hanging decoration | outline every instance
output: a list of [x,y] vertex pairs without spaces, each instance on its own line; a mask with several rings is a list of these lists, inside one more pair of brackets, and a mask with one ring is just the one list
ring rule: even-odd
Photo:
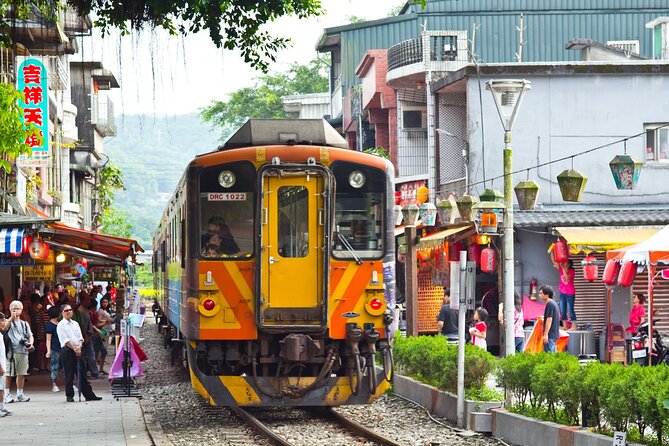
[[566,242],[562,239],[558,239],[553,246],[553,257],[556,263],[566,263],[569,259],[569,250]]
[[602,280],[603,283],[608,286],[612,286],[616,285],[620,268],[620,264],[613,259],[607,260],[604,270]]
[[403,219],[402,206],[398,204],[397,203],[394,207],[394,215],[395,219],[394,222],[395,226],[399,226],[403,224]]
[[527,171],[527,179],[517,184],[514,189],[520,210],[530,210],[535,208],[538,196],[539,186],[535,181],[529,179],[529,168]]
[[583,275],[585,279],[589,282],[593,282],[597,279],[598,275],[598,267],[596,263],[596,258],[590,255],[585,257],[582,261],[583,271]]
[[638,181],[641,169],[642,169],[642,162],[627,154],[627,140],[624,141],[624,155],[617,155],[611,160],[609,164],[617,189],[622,190],[629,190],[634,189]]
[[425,186],[421,186],[417,188],[416,193],[416,200],[420,202],[421,204],[427,202],[427,201],[429,197],[429,189]]
[[472,221],[472,206],[479,202],[477,198],[471,195],[465,194],[456,202],[459,213],[463,222]]
[[573,155],[571,158],[572,164],[571,169],[565,170],[557,176],[557,181],[564,201],[575,202],[581,202],[582,194],[588,179],[581,173],[573,169]]
[[482,201],[472,206],[472,214],[479,229],[482,233],[489,234],[498,234],[502,228],[506,208],[504,204],[498,201]]
[[419,217],[419,207],[415,204],[412,203],[407,205],[402,208],[403,222],[406,225],[416,225]]
[[436,224],[437,210],[435,205],[429,202],[424,202],[420,207],[419,212],[421,221],[423,226],[433,226]]
[[453,210],[453,203],[448,199],[445,199],[438,201],[436,205],[439,222],[440,225],[447,225],[452,222]]
[[481,251],[480,263],[481,271],[484,273],[492,273],[496,271],[497,267],[497,255],[495,250],[491,247],[487,247]]
[[400,263],[404,264],[406,260],[407,246],[405,245],[400,245],[398,246],[397,255],[397,261]]
[[475,243],[472,241],[473,242],[469,244],[467,248],[468,256],[468,261],[474,261],[476,265],[476,266],[480,266],[481,262],[481,248],[479,244]]
[[455,242],[449,243],[448,254],[449,252],[449,261],[459,261],[460,259],[460,253],[463,249],[463,245],[462,241],[459,241]]
[[433,273],[433,283],[438,286],[447,287],[450,285],[450,269],[449,254],[448,243],[440,245],[435,249],[435,259]]
[[636,274],[637,267],[635,263],[629,261],[625,261],[620,268],[618,279],[618,284],[624,287],[629,287],[632,283]]
[[49,249],[48,245],[44,241],[38,237],[33,238],[28,246],[28,251],[30,255],[33,259],[45,259],[48,257]]
[[498,190],[491,188],[486,188],[479,196],[480,201],[483,202],[487,201],[490,202],[504,202],[504,197],[503,193]]

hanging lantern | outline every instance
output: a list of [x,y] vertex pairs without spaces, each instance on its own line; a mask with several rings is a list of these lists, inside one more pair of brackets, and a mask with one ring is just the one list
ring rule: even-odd
[[587,256],[582,260],[583,272],[584,279],[590,282],[594,282],[597,278],[598,274],[598,267],[596,263],[596,258],[593,256]]
[[49,250],[48,245],[42,240],[38,238],[34,238],[29,246],[29,252],[30,256],[34,259],[43,259],[47,258]]
[[480,262],[481,271],[484,273],[492,273],[496,271],[497,267],[497,254],[493,248],[488,247],[481,251]]
[[419,217],[419,207],[413,203],[408,205],[407,205],[402,208],[403,222],[406,225],[416,225]]
[[572,169],[567,169],[558,175],[557,179],[563,200],[571,202],[581,202],[582,194],[588,179],[584,175],[577,171]]
[[397,191],[394,192],[395,201],[395,205],[399,205],[401,201],[401,192]]
[[22,246],[22,253],[29,253],[30,251],[29,249],[33,241],[33,237],[31,236],[25,236],[23,237]]
[[616,284],[617,282],[620,265],[619,263],[612,259],[607,261],[604,269],[603,276],[602,280],[605,285],[612,286]]
[[498,190],[490,188],[486,188],[479,196],[480,201],[483,202],[488,201],[493,202],[497,201],[498,202],[504,202],[504,197],[503,193]]
[[622,190],[629,190],[634,189],[638,181],[640,172],[642,167],[642,162],[635,159],[632,156],[626,155],[617,155],[611,160],[609,164],[617,189]]
[[394,214],[395,218],[394,222],[395,226],[399,226],[402,225],[403,219],[402,209],[403,209],[401,205],[396,204],[394,207]]
[[475,197],[467,194],[465,194],[456,202],[461,218],[462,222],[472,221],[472,206],[480,201]]
[[426,203],[429,197],[429,189],[425,186],[421,186],[417,188],[416,193],[416,200],[420,202],[421,203]]
[[629,261],[625,261],[620,268],[618,279],[618,284],[624,287],[629,287],[632,283],[636,274],[636,270],[637,268],[635,263]]
[[453,212],[453,203],[449,199],[439,200],[436,206],[440,225],[447,225],[451,223]]
[[538,196],[539,186],[535,181],[531,180],[526,180],[528,181],[523,181],[517,184],[514,189],[520,210],[530,210],[535,208]]
[[489,234],[498,234],[503,225],[504,213],[506,208],[503,203],[495,201],[482,201],[472,206],[472,213],[476,222],[482,233]]
[[558,239],[554,244],[553,249],[553,257],[556,263],[566,263],[569,259],[569,252],[567,244],[562,239]]
[[480,266],[481,262],[481,246],[475,243],[470,243],[467,248],[468,254],[468,260],[473,261],[474,261],[477,266]]
[[435,205],[429,202],[426,202],[421,205],[419,210],[420,218],[422,222],[423,226],[434,226],[436,223],[437,211]]

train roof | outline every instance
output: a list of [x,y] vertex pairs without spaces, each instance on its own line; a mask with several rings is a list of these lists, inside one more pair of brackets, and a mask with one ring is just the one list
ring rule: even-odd
[[295,144],[327,146],[348,149],[347,141],[324,119],[250,119],[230,137],[227,142],[218,148],[218,150],[225,150],[237,148],[254,146]]

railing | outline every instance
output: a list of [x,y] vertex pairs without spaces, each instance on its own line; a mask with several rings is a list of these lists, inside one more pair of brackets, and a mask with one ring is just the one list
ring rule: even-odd
[[422,38],[419,37],[401,42],[389,48],[388,53],[388,71],[415,63],[421,62],[423,59],[423,53]]
[[91,124],[93,124],[98,132],[104,137],[109,136],[116,136],[117,132],[117,128],[115,124],[114,115],[114,105],[110,98],[93,95],[91,103]]
[[388,53],[388,71],[414,64],[425,62],[431,62],[433,66],[429,69],[434,70],[454,71],[468,63],[467,38],[466,31],[429,31],[418,37],[401,42],[389,48]]
[[399,131],[398,146],[398,165],[399,175],[403,177],[419,175],[424,175],[428,173],[428,153],[427,130],[419,128],[420,129],[403,129]]
[[13,50],[6,48],[0,48],[0,82],[15,85],[14,64],[14,60],[15,56]]
[[69,73],[66,66],[59,56],[55,56],[53,57],[49,57],[49,88],[52,90],[58,90],[63,91],[70,88],[70,80]]

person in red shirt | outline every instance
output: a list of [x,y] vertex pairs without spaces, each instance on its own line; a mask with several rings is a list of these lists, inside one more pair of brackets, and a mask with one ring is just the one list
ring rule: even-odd
[[637,330],[640,325],[647,321],[646,313],[647,315],[644,305],[646,301],[646,297],[640,293],[635,293],[633,297],[633,306],[629,316],[630,325],[627,329],[628,332],[634,334]]

